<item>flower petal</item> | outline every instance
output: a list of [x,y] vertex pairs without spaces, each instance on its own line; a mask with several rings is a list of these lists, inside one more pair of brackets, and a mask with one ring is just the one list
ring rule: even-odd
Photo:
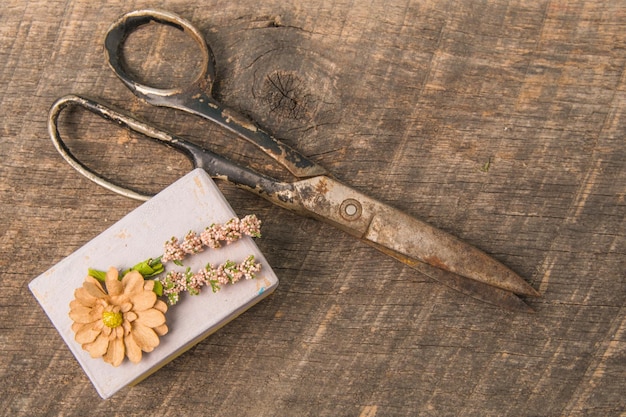
[[71,328],[74,333],[78,332],[82,327],[90,325],[88,324],[73,322]]
[[105,283],[107,289],[110,296],[117,296],[122,294],[124,289],[122,282],[119,281],[118,276],[118,272],[116,268],[110,267],[106,274]]
[[131,362],[136,363],[140,362],[142,355],[142,351],[135,341],[132,335],[124,337],[124,343],[126,350],[126,354]]
[[163,313],[166,313],[168,308],[166,303],[161,300],[157,300],[153,307],[154,308]]
[[137,271],[132,271],[127,273],[122,280],[122,283],[124,287],[124,294],[130,295],[139,292],[143,290],[144,280],[143,276]]
[[102,298],[106,296],[106,294],[100,283],[96,279],[92,277],[87,277],[83,283],[83,287],[90,296],[97,298]]
[[168,333],[168,328],[166,324],[163,324],[152,329],[158,334],[156,335],[163,336]]
[[[87,307],[93,307],[101,297],[96,297],[89,293],[83,286],[76,289],[74,294],[76,301]],[[102,293],[102,297],[105,295]]]
[[102,357],[107,351],[109,345],[109,341],[107,336],[100,334],[92,343],[84,344],[82,345],[83,349],[87,350],[90,354],[92,358]]
[[91,309],[95,304],[95,303],[92,305],[86,305],[80,301],[76,299],[75,299],[70,302],[70,309],[87,309],[91,310]]
[[130,333],[132,329],[131,324],[128,320],[124,320],[122,325],[124,334],[124,336],[126,336]]
[[109,342],[108,349],[106,353],[103,358],[105,362],[112,364],[115,367],[119,366],[122,362],[124,358],[125,350],[123,339],[114,339]]
[[77,333],[83,329],[88,327],[98,331],[102,330],[103,325],[101,321],[95,321],[97,322],[87,323],[80,323],[74,322],[71,327],[75,334],[76,333]]
[[138,311],[137,314],[138,318],[137,318],[136,322],[144,325],[148,327],[153,328],[161,325],[165,323],[166,319],[165,320],[165,315],[161,312],[153,308],[142,311]]
[[90,343],[94,341],[96,337],[100,335],[101,331],[93,326],[87,326],[82,327],[75,335],[75,339],[77,343],[83,344]]
[[97,304],[96,306],[87,310],[81,308],[77,309],[71,309],[69,313],[69,317],[75,322],[80,323],[91,323],[101,319],[102,315],[103,307]]
[[115,328],[114,328],[112,333],[116,334],[115,335],[115,338],[120,339],[122,339],[124,335],[124,330],[123,326],[119,326]]
[[96,318],[93,314],[93,309],[89,307],[85,307],[78,303],[74,303],[75,299],[70,305],[69,317],[76,322],[81,323],[90,323],[96,320]]
[[144,283],[143,289],[149,291],[153,291],[155,283],[154,280],[145,280]]
[[149,351],[159,344],[159,339],[156,333],[152,329],[134,321],[133,324],[131,334],[138,346],[144,351]]
[[89,275],[85,277],[85,282],[89,282],[92,283],[103,292],[106,293],[105,289],[103,286],[102,281],[99,280],[92,276]]
[[151,291],[142,291],[132,295],[130,300],[133,304],[134,308],[133,309],[135,312],[145,310],[154,306],[155,302],[157,301],[157,297],[155,293]]
[[137,317],[138,317],[136,313],[132,311],[127,311],[129,312],[123,314],[125,315],[123,316],[126,321],[131,322],[137,319]]

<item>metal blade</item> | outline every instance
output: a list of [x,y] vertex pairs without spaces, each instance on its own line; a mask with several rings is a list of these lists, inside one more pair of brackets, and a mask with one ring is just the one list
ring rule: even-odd
[[524,280],[507,267],[473,246],[467,244],[447,233],[409,216],[395,209],[388,208],[380,211],[373,217],[367,232],[363,238],[422,262],[467,278],[520,295],[536,297],[540,294]]
[[390,256],[396,259],[415,270],[435,280],[448,287],[478,300],[513,312],[534,313],[533,309],[521,299],[511,292],[487,285],[475,280],[471,280],[424,263],[420,262],[372,242],[368,242],[371,246],[385,254]]
[[[411,260],[432,266],[443,271],[485,284],[483,288],[494,287],[516,294],[536,297],[541,295],[525,281],[511,270],[475,247],[465,243],[449,234],[412,217],[398,210],[369,197],[331,178],[320,176],[299,181],[293,184],[299,198],[300,211],[331,224],[379,248],[386,248],[388,254],[394,253]],[[439,274],[429,270],[431,276]]]

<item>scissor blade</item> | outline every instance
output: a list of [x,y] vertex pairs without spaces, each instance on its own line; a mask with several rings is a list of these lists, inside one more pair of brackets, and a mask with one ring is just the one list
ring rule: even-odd
[[508,268],[478,249],[441,230],[437,229],[398,210],[369,197],[331,178],[323,176],[303,180],[293,184],[300,198],[300,203],[308,213],[336,226],[361,239],[406,257],[481,283],[520,295],[539,297],[539,293],[520,277]]
[[450,288],[483,302],[511,311],[516,312],[532,313],[535,311],[531,307],[513,293],[473,280],[471,280],[413,259],[380,245],[366,241],[373,247],[383,253],[396,259],[415,270],[429,277]]
[[409,216],[395,209],[385,207],[381,207],[378,213],[374,215],[367,231],[363,238],[419,261],[449,272],[487,284],[516,294],[535,297],[540,295],[528,283],[508,268],[483,252],[445,232]]

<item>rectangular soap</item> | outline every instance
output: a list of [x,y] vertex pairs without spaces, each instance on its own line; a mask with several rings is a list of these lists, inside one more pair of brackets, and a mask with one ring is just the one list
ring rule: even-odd
[[[106,271],[111,265],[121,270],[163,254],[163,243],[175,235],[180,241],[189,230],[199,233],[212,223],[223,223],[237,216],[208,174],[201,169],[195,169],[137,208],[72,254],[30,282],[29,288],[80,364],[102,398],[108,398],[123,388],[139,381],[203,339],[271,293],[278,284],[278,279],[253,240],[246,237],[217,249],[207,249],[198,254],[185,258],[184,264],[196,272],[208,263],[218,265],[228,260],[240,263],[251,254],[263,266],[252,280],[242,280],[232,285],[223,285],[220,291],[213,293],[210,288],[203,288],[198,296],[182,294],[179,302],[168,309],[166,316],[169,332],[160,338],[160,343],[153,352],[144,353],[141,361],[135,365],[126,358],[119,367],[114,367],[100,358],[93,359],[74,339],[68,305],[74,298],[74,290],[82,286],[89,267]],[[186,270],[168,262],[165,270]]]

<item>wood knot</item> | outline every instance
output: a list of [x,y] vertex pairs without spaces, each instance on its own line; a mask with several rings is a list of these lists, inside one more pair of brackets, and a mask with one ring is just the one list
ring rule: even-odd
[[307,115],[312,97],[302,80],[296,72],[291,71],[277,70],[267,75],[263,83],[262,89],[260,97],[268,105],[270,112],[281,118],[287,118],[295,120],[299,120],[303,118]]

